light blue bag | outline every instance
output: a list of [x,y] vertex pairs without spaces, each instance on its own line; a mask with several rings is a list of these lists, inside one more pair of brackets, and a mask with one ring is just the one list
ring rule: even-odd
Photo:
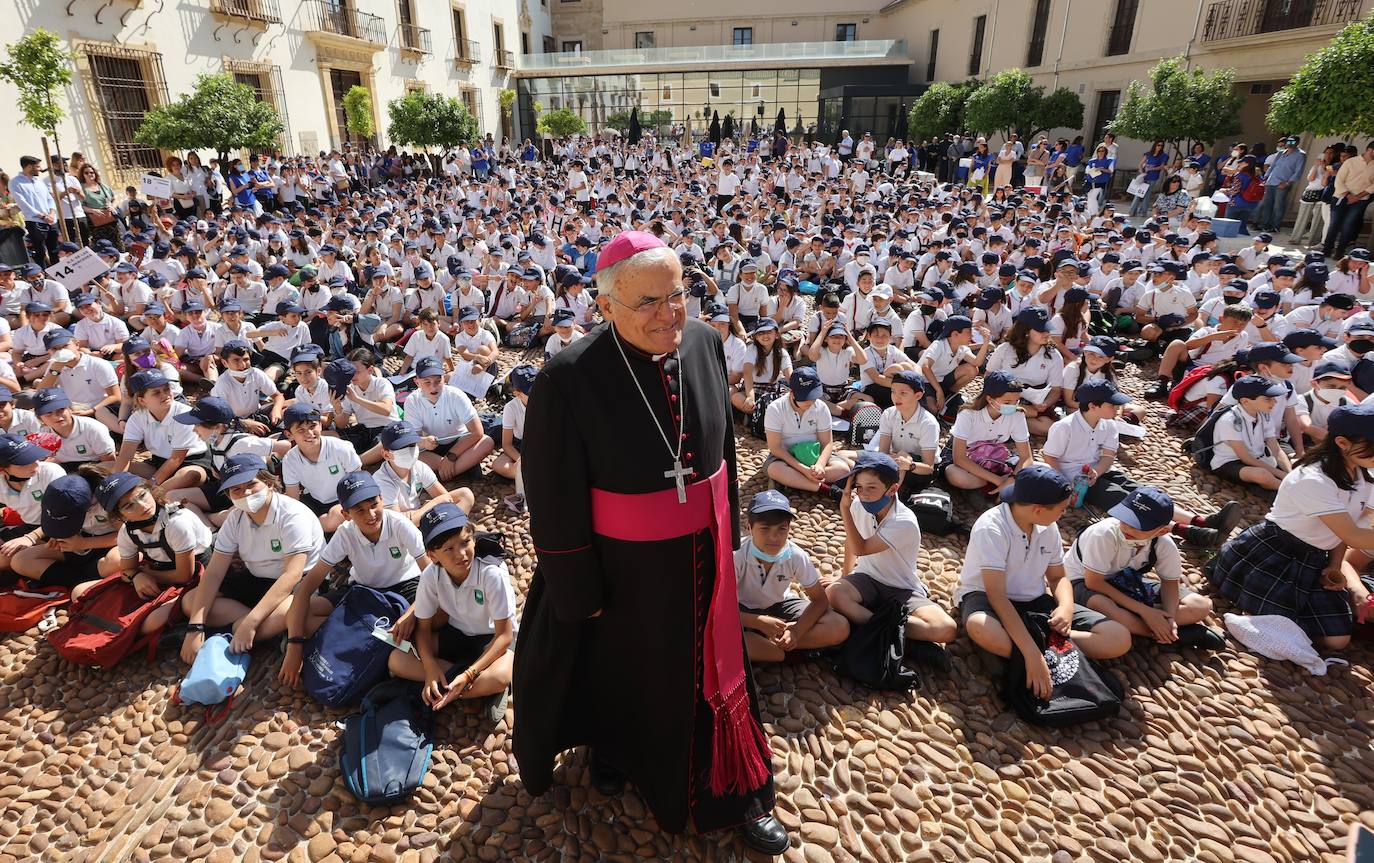
[[[226,715],[232,703],[233,697],[246,676],[250,659],[249,652],[230,654],[231,635],[227,634],[216,634],[205,639],[190,670],[179,686],[174,700],[181,703],[206,705],[206,721],[217,722]],[[209,709],[222,703],[224,708],[215,712]]]

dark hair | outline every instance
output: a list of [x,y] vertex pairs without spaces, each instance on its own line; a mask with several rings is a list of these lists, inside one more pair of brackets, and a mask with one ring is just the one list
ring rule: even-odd
[[371,348],[361,347],[355,349],[348,353],[347,359],[354,363],[360,363],[370,368],[376,367],[376,356]]
[[775,336],[772,348],[765,353],[765,349],[758,342],[754,340],[755,355],[753,363],[755,374],[764,367],[766,358],[771,357],[772,361],[771,370],[774,383],[780,379],[782,364],[785,354],[783,347],[783,340],[777,330],[770,330]]
[[1064,325],[1064,337],[1066,341],[1077,334],[1087,319],[1087,313],[1088,299],[1076,302],[1064,302],[1061,306],[1059,314]]
[[1320,282],[1308,283],[1307,278],[1308,271],[1305,267],[1302,273],[1292,287],[1293,294],[1295,294],[1304,287],[1308,289],[1313,300],[1324,297],[1327,293],[1327,282]]
[[[1031,327],[1027,324],[1020,322],[1015,322],[1005,336],[1004,341],[1012,346],[1017,359],[1017,365],[1023,364],[1030,360],[1033,354],[1029,342]],[[1042,350],[1056,350],[1048,340]]]
[[[1088,370],[1086,360],[1086,353],[1080,354],[1079,361],[1077,379],[1074,384],[1073,389],[1075,391],[1084,383]],[[1114,383],[1118,380],[1115,371],[1114,362],[1108,357],[1099,371],[1103,374],[1105,379]]]
[[[1367,469],[1357,468],[1358,474],[1353,473],[1346,465],[1346,455],[1335,442],[1335,435],[1327,438],[1305,451],[1303,455],[1297,459],[1297,466],[1317,463],[1324,474],[1334,481],[1339,488],[1345,491],[1353,491],[1357,476],[1361,477],[1367,482],[1374,482],[1374,478]],[[1366,440],[1352,441],[1352,454],[1364,457],[1374,456],[1374,441]]]
[[425,542],[425,547],[426,551],[432,550],[444,541],[452,534],[456,532],[463,536],[466,539],[475,539],[475,528],[471,521],[459,528],[455,531],[451,530],[442,533]]
[[1253,311],[1248,307],[1238,304],[1236,305],[1227,306],[1222,310],[1221,317],[1230,318],[1248,322],[1253,318]]
[[793,520],[793,516],[790,512],[786,512],[777,510],[770,510],[760,513],[754,513],[748,514],[747,520],[749,525],[759,524],[767,527],[771,527],[784,523],[789,523]]

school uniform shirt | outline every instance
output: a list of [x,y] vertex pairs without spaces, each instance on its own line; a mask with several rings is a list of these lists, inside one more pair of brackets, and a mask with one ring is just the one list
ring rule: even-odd
[[[257,368],[251,367],[242,373],[227,370],[219,376],[211,390],[211,395],[225,400],[239,417],[247,417],[262,410],[263,401],[276,394],[277,389],[265,372]],[[240,374],[244,375],[241,380],[236,376]]]
[[51,461],[42,461],[37,463],[37,469],[34,475],[26,480],[16,489],[8,480],[0,479],[0,502],[18,513],[24,525],[37,526],[41,521],[41,500],[48,485],[56,479],[66,475],[62,467]]
[[1326,526],[1320,517],[1340,513],[1347,513],[1356,524],[1360,524],[1366,513],[1374,507],[1370,497],[1374,494],[1374,487],[1365,480],[1361,472],[1357,472],[1351,491],[1342,490],[1322,469],[1319,462],[1298,466],[1284,478],[1266,518],[1300,540],[1320,549],[1329,550],[1341,544],[1340,538]]
[[993,341],[1000,340],[1003,335],[1010,330],[1013,323],[1013,317],[1011,311],[1006,304],[1002,303],[999,308],[986,310],[976,308],[973,313],[973,320],[974,324],[983,323],[988,327]]
[[917,571],[918,556],[921,543],[921,533],[915,514],[895,496],[888,512],[881,522],[863,508],[856,496],[852,501],[850,511],[859,534],[866,540],[875,536],[883,540],[888,547],[878,553],[858,556],[853,571],[865,573],[880,583],[895,588],[912,591],[920,596],[927,596],[928,592]]
[[173,401],[164,419],[160,422],[146,409],[136,409],[128,419],[123,437],[124,442],[140,443],[153,455],[165,459],[171,457],[175,450],[185,450],[188,456],[198,455],[206,451],[206,444],[195,434],[193,426],[176,422],[175,417],[180,414],[192,410],[191,406],[183,402]]
[[118,379],[113,366],[107,361],[89,354],[82,354],[76,365],[64,368],[58,373],[57,385],[65,392],[73,403],[93,406],[104,399],[109,387],[118,385]]
[[91,350],[98,350],[112,344],[121,343],[129,337],[129,330],[124,321],[112,315],[105,314],[97,320],[82,317],[74,326],[75,339],[86,343]]
[[251,574],[261,579],[274,580],[281,575],[283,558],[300,553],[306,556],[303,572],[308,572],[318,561],[325,544],[323,531],[318,518],[302,503],[279,493],[272,493],[264,523],[258,526],[246,512],[233,508],[216,534],[214,552],[237,556]]
[[1287,334],[1300,329],[1315,329],[1325,337],[1341,342],[1343,321],[1324,319],[1319,306],[1309,306],[1298,307],[1287,315],[1277,316],[1270,321],[1269,328],[1276,340],[1282,340]]
[[406,515],[392,510],[385,510],[382,515],[380,535],[375,543],[365,537],[352,521],[345,521],[328,541],[319,558],[334,567],[346,559],[350,562],[349,583],[384,589],[406,582],[419,576],[418,558],[424,555],[425,551],[421,534]]
[[739,606],[762,610],[797,594],[791,589],[794,582],[806,590],[819,584],[818,573],[805,551],[792,540],[787,540],[783,550],[784,557],[768,566],[766,562],[755,557],[750,553],[754,545],[751,537],[747,536],[742,539],[740,548],[733,553]]
[[[268,290],[266,285],[257,281],[245,280],[240,286],[232,281],[226,286],[223,296],[226,299],[238,299],[245,315],[256,314],[262,312]],[[322,269],[318,274],[322,282],[327,281]]]
[[282,477],[286,486],[298,486],[313,499],[321,503],[332,503],[337,501],[337,483],[347,474],[360,468],[361,462],[354,446],[340,438],[326,436],[321,438],[321,446],[318,459],[310,461],[297,446],[288,451],[282,462]]
[[384,415],[359,405],[347,394],[341,401],[341,406],[345,415],[353,415],[360,425],[370,428],[382,428],[401,418],[395,400],[395,388],[383,377],[374,373],[362,395],[366,400],[379,402],[388,399],[392,399],[392,408],[389,414]]
[[448,359],[452,353],[452,344],[448,336],[441,331],[436,330],[434,337],[430,338],[420,329],[416,329],[404,347],[405,354],[411,358],[413,363],[421,358],[431,356],[444,360]]
[[396,473],[392,464],[386,461],[373,475],[381,490],[381,494],[384,505],[388,507],[395,507],[404,513],[419,509],[427,499],[427,489],[439,481],[432,469],[422,461],[417,461],[405,479]]
[[1178,314],[1183,316],[1186,320],[1190,320],[1196,307],[1196,301],[1191,291],[1184,286],[1175,283],[1167,287],[1161,286],[1149,288],[1139,300],[1139,307],[1145,310],[1151,317],[1156,319],[1169,314]]
[[1059,351],[1049,346],[1036,351],[1024,362],[1018,362],[1015,347],[1008,342],[1003,342],[994,349],[987,362],[987,372],[1008,371],[1028,389],[1036,389],[1062,386],[1064,361]]
[[1313,425],[1325,429],[1330,413],[1338,407],[1355,404],[1355,400],[1343,391],[1333,400],[1329,400],[1317,392],[1311,391],[1309,386],[1309,391],[1303,394],[1303,398],[1308,407],[1309,416]]
[[1083,369],[1083,359],[1076,359],[1065,366],[1063,374],[1062,386],[1065,390],[1074,391],[1083,383],[1096,382],[1107,380],[1105,371],[1101,368],[1095,372]]
[[[575,296],[567,293],[557,298],[555,305],[555,309],[567,309],[574,312],[574,321],[577,325],[587,328],[594,324],[593,315],[595,308],[595,301],[584,291]],[[550,264],[548,269],[552,269],[554,265]]]
[[246,320],[241,320],[237,329],[230,328],[226,322],[215,322],[212,337],[215,354],[219,352],[229,341],[236,339],[248,340],[247,334],[254,329]]
[[61,445],[53,459],[60,463],[90,462],[100,460],[104,455],[115,453],[115,447],[109,430],[101,423],[89,417],[74,415],[72,432],[68,436],[61,438]]
[[140,548],[133,535],[147,543],[157,543],[160,536],[176,554],[191,552],[197,557],[211,547],[214,539],[212,531],[192,512],[174,504],[162,506],[154,524],[147,529],[132,531],[126,523],[119,530],[116,547],[121,558],[125,560],[135,560],[141,551],[149,560],[164,564],[175,563],[158,544]]
[[418,619],[431,619],[441,609],[448,617],[447,625],[468,636],[491,635],[495,633],[495,620],[510,620],[513,632],[519,629],[515,616],[515,597],[506,565],[496,558],[473,558],[468,575],[460,584],[456,584],[439,562],[434,562],[421,573],[413,608]]
[[[1286,409],[1291,407],[1298,416],[1308,415],[1309,410],[1306,400],[1298,393],[1290,380],[1271,379],[1271,382],[1284,386],[1288,395],[1276,398],[1274,407],[1266,414],[1268,435],[1277,438],[1283,437],[1285,431],[1284,416]],[[1229,389],[1219,402],[1219,407],[1228,407],[1238,404],[1234,396]]]
[[48,430],[31,410],[16,407],[12,411],[12,416],[10,424],[7,428],[0,428],[0,432],[15,434],[23,436],[43,432]]
[[502,409],[502,430],[511,429],[514,438],[518,440],[523,439],[523,434],[527,405],[517,398],[512,398]]
[[828,349],[823,347],[819,353],[816,363],[816,368],[820,382],[824,386],[840,386],[849,384],[852,380],[850,372],[851,367],[854,362],[854,349],[847,345],[838,352],[832,352]]
[[[1084,580],[1085,568],[1110,576],[1130,567],[1138,571],[1144,567],[1149,558],[1151,544],[1133,545],[1127,542],[1121,531],[1120,520],[1108,517],[1082,530],[1064,557],[1063,561],[1067,578],[1076,582]],[[1152,572],[1161,581],[1180,581],[1182,577],[1181,555],[1175,539],[1167,534],[1153,540],[1156,558]]]
[[173,340],[172,344],[177,351],[184,354],[191,359],[197,359],[207,356],[215,351],[214,338],[214,330],[215,324],[207,324],[202,330],[198,331],[189,326],[181,329]]
[[[756,385],[771,385],[775,383],[785,383],[792,370],[792,363],[790,355],[785,351],[781,353],[780,368],[774,368],[773,353],[770,351],[764,355],[762,363],[754,366],[752,382]],[[746,363],[757,363],[757,347],[751,346],[747,352]]]
[[778,432],[782,437],[782,444],[785,449],[799,443],[818,441],[822,431],[831,429],[831,415],[829,410],[821,399],[814,400],[804,413],[799,414],[795,408],[791,396],[775,398],[765,410],[764,421],[765,432]]
[[207,443],[212,468],[217,475],[221,472],[227,459],[237,454],[253,454],[269,463],[275,442],[276,441],[241,432],[235,433],[222,433],[215,439]]
[[[936,380],[942,380],[951,373],[956,370],[961,363],[974,361],[976,357],[975,353],[966,345],[956,351],[949,346],[948,340],[941,338],[934,341],[922,353],[920,362],[923,367],[929,369]],[[945,393],[946,397],[951,394]]]
[[1270,435],[1268,417],[1262,413],[1252,417],[1238,405],[1233,405],[1216,421],[1214,429],[1214,446],[1210,466],[1214,470],[1239,459],[1228,442],[1234,441],[1242,444],[1244,449],[1256,458],[1272,463],[1272,456],[1268,456],[1265,441]]
[[749,316],[759,316],[767,306],[769,302],[768,290],[762,283],[756,281],[751,285],[747,285],[742,282],[737,282],[731,285],[726,295],[726,305],[737,305],[739,314]]
[[32,324],[26,325],[12,331],[12,345],[14,356],[21,359],[27,356],[41,356],[49,352],[43,341],[43,337],[46,333],[62,329],[56,324],[50,321],[40,331],[34,331]]
[[296,348],[312,343],[309,327],[303,322],[298,322],[293,328],[281,321],[267,322],[260,327],[259,331],[271,333],[263,338],[264,349],[289,360]]
[[893,344],[889,344],[882,352],[872,346],[866,347],[860,361],[860,380],[866,385],[874,383],[866,373],[870,369],[881,376],[887,367],[895,363],[906,361],[907,357],[902,351]]
[[445,385],[433,403],[425,394],[416,390],[406,401],[406,417],[408,422],[419,427],[422,433],[438,438],[441,442],[467,434],[466,425],[478,415],[471,401],[465,393],[456,387]]
[[144,328],[140,335],[154,345],[160,340],[165,339],[168,344],[174,345],[176,339],[180,332],[180,328],[173,324],[169,323],[165,323],[162,331],[156,331],[153,327],[149,326]]
[[485,348],[497,346],[495,336],[488,330],[479,327],[474,335],[470,335],[460,329],[451,338],[451,350],[455,352],[459,349],[464,349],[474,353]]
[[884,410],[879,423],[878,436],[888,435],[893,451],[906,453],[918,459],[924,450],[937,448],[940,425],[932,414],[919,405],[910,419],[903,419],[899,409],[894,405]]
[[321,376],[312,388],[308,389],[298,383],[294,395],[294,400],[299,403],[307,404],[323,415],[333,410],[329,385]]
[[1006,597],[1010,600],[1020,602],[1033,600],[1047,592],[1047,568],[1064,563],[1062,540],[1057,524],[1033,527],[1029,535],[1023,532],[1013,519],[1010,504],[1002,503],[982,514],[973,525],[954,601],[956,606],[970,593],[987,591],[983,576],[984,569],[1004,572]]
[[874,311],[871,298],[855,289],[841,301],[840,314],[846,322],[850,323],[850,328],[855,331],[864,330],[870,322]]
[[1019,411],[1007,416],[989,416],[986,409],[976,410],[969,408],[959,412],[951,430],[951,436],[964,441],[968,445],[984,441],[993,441],[1005,443],[1029,442],[1029,433],[1025,414]]
[[1083,466],[1094,466],[1106,451],[1116,452],[1119,448],[1119,438],[1115,421],[1100,419],[1095,427],[1089,425],[1081,411],[1075,412],[1054,422],[1048,432],[1046,442],[1042,449],[1043,454],[1055,458],[1060,464],[1060,472],[1072,480],[1081,473]]
[[551,359],[564,349],[571,346],[578,340],[584,337],[583,333],[573,330],[570,334],[569,339],[565,342],[556,332],[548,338],[545,344],[545,355],[546,361]]

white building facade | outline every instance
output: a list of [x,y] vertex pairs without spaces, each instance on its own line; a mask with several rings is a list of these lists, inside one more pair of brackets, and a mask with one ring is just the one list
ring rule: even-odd
[[[57,34],[75,52],[75,75],[63,98],[67,116],[58,130],[63,152],[81,151],[110,179],[125,179],[161,165],[163,154],[132,140],[146,110],[189,92],[199,74],[229,72],[277,108],[287,126],[282,149],[289,153],[315,153],[358,140],[345,127],[342,96],[355,84],[367,88],[372,96],[376,145],[387,146],[386,102],[417,89],[461,98],[498,142],[511,132],[511,120],[501,113],[497,92],[514,84],[512,75],[520,55],[546,52],[554,47],[549,5],[560,0],[177,0],[46,0],[40,3],[4,4],[0,11],[0,31],[13,39],[41,27]],[[0,141],[0,168],[14,174],[21,154],[41,154],[39,134],[10,117],[16,127]],[[14,106],[18,95],[9,84],[0,82],[0,104]]]

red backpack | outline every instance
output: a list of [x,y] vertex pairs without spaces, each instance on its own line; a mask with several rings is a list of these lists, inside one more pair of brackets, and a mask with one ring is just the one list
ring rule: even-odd
[[[167,586],[155,599],[147,600],[140,597],[132,584],[124,581],[120,573],[116,573],[101,580],[71,604],[66,625],[47,635],[60,657],[79,665],[111,668],[140,648],[146,648],[149,660],[153,659],[162,628],[146,634],[141,632],[144,621],[155,610],[167,603],[177,603],[187,586],[182,585]],[[173,609],[169,622],[177,616],[179,607],[178,603]]]
[[70,596],[70,589],[65,587],[33,585],[21,579],[12,587],[0,591],[0,632],[26,632],[50,615],[51,611],[67,603]]
[[1264,184],[1258,173],[1251,176],[1241,194],[1241,198],[1247,202],[1256,203],[1261,202],[1264,196],[1265,190]]
[[1186,372],[1181,381],[1172,388],[1168,394],[1167,403],[1170,408],[1179,412],[1189,406],[1185,401],[1185,393],[1195,384],[1207,376],[1213,369],[1212,364],[1201,364]]

